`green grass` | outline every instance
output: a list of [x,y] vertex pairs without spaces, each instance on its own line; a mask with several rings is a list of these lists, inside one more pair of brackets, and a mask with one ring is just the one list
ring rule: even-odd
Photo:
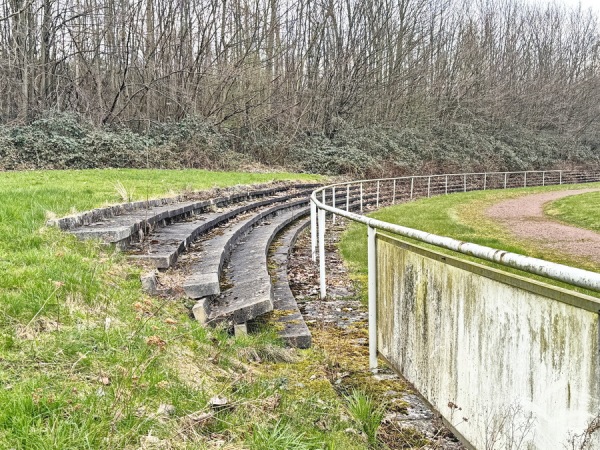
[[[540,248],[533,243],[515,238],[507,228],[485,216],[485,210],[493,204],[504,199],[545,191],[599,187],[598,183],[591,184],[483,191],[477,191],[432,197],[381,209],[369,216],[385,221],[456,239],[556,262],[575,266],[590,270],[600,269],[597,263],[570,255]],[[352,273],[364,290],[367,274],[366,227],[355,223],[350,226],[340,240],[340,249],[344,258],[350,265]],[[453,252],[440,249],[436,247],[417,243],[443,253],[454,254]],[[560,201],[574,200],[592,194],[587,194],[566,198]],[[473,258],[466,258],[480,263],[497,267],[497,265]],[[510,269],[502,269],[517,273],[524,274]],[[531,276],[537,279],[549,281],[540,277]]]
[[357,423],[359,427],[366,435],[369,445],[374,446],[377,444],[377,433],[383,419],[385,410],[382,405],[376,406],[374,401],[367,394],[355,389],[346,397],[348,404],[348,409],[351,415]]
[[590,192],[557,200],[545,206],[544,210],[546,214],[560,221],[580,227],[589,229],[600,233],[600,192]]
[[123,186],[129,200],[143,200],[188,191],[282,180],[319,180],[320,176],[277,172],[269,173],[217,172],[198,170],[158,170],[112,169],[90,170],[11,172],[0,172],[0,196],[10,195],[13,208],[8,208],[3,199],[2,213],[10,213],[8,217],[2,216],[0,220],[27,215],[31,219],[39,220],[40,214],[47,210],[60,215],[68,213],[74,209],[82,211],[108,203],[120,203],[124,200],[116,188],[119,184]]
[[[71,235],[44,226],[46,210],[60,215],[120,201],[114,185],[119,181],[137,199],[178,191],[282,179],[316,179],[312,176],[289,174],[244,174],[180,171],[100,170],[92,171],[0,173],[0,406],[0,448],[23,449],[111,449],[162,448],[183,449],[259,447],[270,439],[298,442],[297,448],[330,448],[333,442],[348,450],[365,448],[366,444],[344,431],[352,424],[343,417],[344,402],[324,377],[310,378],[321,371],[327,356],[315,349],[292,353],[284,348],[273,329],[267,328],[255,334],[233,338],[223,329],[204,328],[191,319],[185,302],[149,297],[140,292],[139,269],[128,263],[122,255],[94,241],[81,242]],[[229,404],[224,410],[212,411],[208,400],[215,395],[227,397]],[[174,406],[172,414],[158,414],[161,404]],[[258,438],[251,437],[256,423],[265,423]],[[206,420],[195,419],[205,413]]]
[[[105,279],[109,267],[121,258],[115,254],[101,255],[97,243],[83,243],[57,230],[43,227],[48,212],[61,216],[74,210],[82,211],[108,203],[123,202],[115,187],[116,183],[124,186],[133,200],[172,194],[184,189],[193,190],[287,179],[315,180],[315,176],[281,173],[253,174],[199,171],[195,170],[176,171],[158,170],[86,170],[82,171],[43,171],[0,173],[0,294],[2,299],[0,313],[7,322],[28,322],[42,307],[59,315],[60,305],[68,299],[78,299],[92,307],[99,307],[109,300],[107,287],[116,284]],[[131,294],[136,291],[136,276],[125,280],[134,284],[124,291]],[[63,285],[57,290],[56,283]]]
[[251,450],[311,450],[316,447],[309,442],[302,433],[295,432],[289,425],[284,423],[281,420],[271,426],[260,424],[255,424],[249,444]]

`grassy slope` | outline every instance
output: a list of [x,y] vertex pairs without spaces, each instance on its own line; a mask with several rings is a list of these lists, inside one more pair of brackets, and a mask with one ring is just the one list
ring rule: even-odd
[[[0,406],[0,448],[31,449],[139,448],[157,439],[167,440],[161,448],[238,448],[245,443],[252,448],[274,448],[272,431],[283,436],[284,448],[340,447],[365,448],[359,439],[342,431],[350,425],[343,415],[343,405],[323,373],[323,354],[316,350],[303,351],[292,372],[282,360],[289,357],[270,330],[244,337],[230,338],[224,330],[203,328],[190,319],[184,304],[146,296],[140,292],[139,272],[120,255],[95,242],[81,242],[67,234],[43,226],[47,209],[61,215],[74,208],[81,210],[119,200],[113,185],[119,181],[140,199],[183,188],[199,188],[300,177],[292,174],[221,174],[196,171],[154,171],[108,170],[96,171],[0,173]],[[196,416],[211,410],[207,403],[214,394],[228,397],[231,407],[216,413],[216,417],[202,422]],[[161,403],[175,406],[173,414],[157,414]],[[253,427],[262,421],[263,425],[256,437],[252,438]],[[287,445],[300,435],[302,446]],[[263,364],[248,362],[259,358]]]
[[0,256],[0,287],[4,298],[0,310],[12,320],[24,320],[36,312],[52,293],[55,287],[49,280],[64,283],[61,292],[74,290],[87,300],[103,294],[105,284],[93,279],[94,275],[101,266],[98,247],[92,243],[80,243],[56,230],[43,228],[45,216],[48,212],[61,216],[74,210],[82,211],[107,203],[117,203],[123,201],[115,189],[117,181],[125,187],[130,200],[150,198],[171,194],[184,189],[193,190],[285,179],[315,179],[311,176],[281,173],[250,174],[197,171],[137,170],[87,170],[83,171],[45,171],[0,173]]
[[[600,269],[597,264],[567,255],[539,248],[530,242],[517,239],[501,225],[487,218],[484,213],[488,207],[501,200],[548,190],[576,189],[583,187],[596,187],[600,186],[597,182],[596,184],[542,187],[499,191],[481,191],[433,197],[382,209],[369,215],[375,218],[440,235],[447,236],[462,240],[561,263],[578,266],[590,270]],[[366,281],[366,231],[364,225],[352,224],[342,238],[340,245],[343,257],[348,261],[355,276],[363,286]],[[585,196],[579,195],[559,201],[573,200]],[[477,259],[478,263],[489,264]],[[430,246],[437,251],[443,250]]]

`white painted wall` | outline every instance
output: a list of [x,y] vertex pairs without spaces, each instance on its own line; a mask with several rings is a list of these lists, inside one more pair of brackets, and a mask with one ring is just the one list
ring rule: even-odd
[[[598,314],[466,270],[403,248],[391,239],[378,237],[377,245],[378,273],[378,348],[380,353],[477,449],[517,449],[516,442],[523,439],[522,449],[563,449],[572,433],[582,433],[594,416],[598,413],[600,394]],[[525,425],[530,414],[534,420],[530,432],[508,429]],[[499,431],[499,423],[504,417],[506,426],[504,432]],[[600,440],[596,439],[590,448],[600,448]],[[461,410],[449,406],[450,401],[459,406]]]

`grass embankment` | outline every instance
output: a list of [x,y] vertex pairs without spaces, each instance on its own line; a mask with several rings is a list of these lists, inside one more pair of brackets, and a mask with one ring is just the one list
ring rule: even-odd
[[[518,239],[502,225],[486,216],[485,211],[493,204],[503,200],[545,191],[599,187],[599,183],[591,184],[569,185],[501,190],[477,191],[432,197],[381,209],[369,216],[385,221],[464,241],[471,242],[486,246],[591,270],[599,270],[600,266],[594,262],[542,248],[531,242]],[[340,242],[341,253],[350,266],[353,274],[361,286],[366,286],[367,270],[366,229],[363,225],[354,223],[344,234]],[[582,218],[590,207],[586,202],[592,195],[600,203],[600,193],[592,193],[568,197],[552,203],[549,208],[550,212],[559,207],[564,214],[557,216],[564,220],[580,224],[588,223],[588,227],[600,222],[598,209],[588,217],[596,216],[596,222],[592,219],[585,223]],[[457,255],[453,252],[418,243],[416,244],[433,249],[439,252]],[[500,266],[474,258],[466,258],[479,263],[499,268]],[[531,276],[536,279],[549,282],[546,278]],[[519,271],[503,268],[512,272],[526,275]]]
[[551,217],[566,223],[598,232],[600,232],[600,192],[591,192],[561,199],[546,205],[544,212]]
[[[141,294],[138,269],[129,264],[121,254],[93,241],[81,242],[71,235],[44,226],[46,210],[58,215],[120,201],[114,183],[121,182],[135,200],[183,189],[194,189],[281,179],[315,178],[290,174],[241,174],[194,171],[156,171],[104,170],[96,171],[0,173],[0,406],[0,448],[30,449],[197,448],[346,448],[366,448],[366,440],[343,431],[353,425],[347,414],[346,401],[335,392],[328,377],[324,352],[315,349],[292,354],[280,345],[273,330],[266,329],[256,334],[231,338],[224,329],[204,328],[190,319],[184,303],[151,297]],[[213,396],[227,397],[227,404],[215,410],[208,404]]]

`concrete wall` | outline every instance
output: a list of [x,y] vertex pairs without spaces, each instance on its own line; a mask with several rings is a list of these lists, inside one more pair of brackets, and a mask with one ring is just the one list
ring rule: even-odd
[[[598,303],[597,299],[546,285],[415,247],[378,234],[377,241],[377,287],[378,349],[381,355],[412,384],[475,449],[567,449],[570,435],[583,433],[590,422],[598,413],[600,394]],[[594,437],[589,448],[600,448],[600,440]]]

